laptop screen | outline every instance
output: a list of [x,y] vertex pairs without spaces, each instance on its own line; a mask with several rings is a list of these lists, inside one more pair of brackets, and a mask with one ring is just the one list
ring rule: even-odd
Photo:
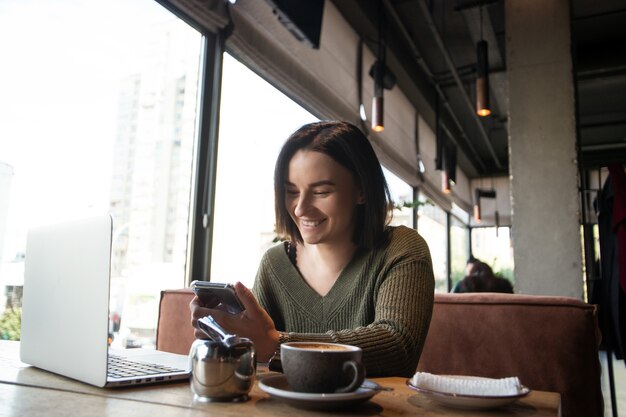
[[111,256],[112,218],[108,214],[32,229],[28,233],[26,250],[20,356],[22,361],[46,370],[103,387],[106,383],[110,264]]

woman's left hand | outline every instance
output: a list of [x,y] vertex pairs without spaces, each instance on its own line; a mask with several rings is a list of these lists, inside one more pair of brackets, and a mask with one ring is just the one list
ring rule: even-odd
[[272,356],[276,350],[279,344],[279,334],[271,318],[265,310],[259,304],[251,291],[238,281],[235,285],[235,291],[245,309],[242,313],[235,315],[216,309],[208,309],[200,305],[196,297],[190,305],[192,316],[192,324],[196,327],[197,319],[209,314],[229,333],[248,338],[253,341],[259,361],[264,362],[268,361]]

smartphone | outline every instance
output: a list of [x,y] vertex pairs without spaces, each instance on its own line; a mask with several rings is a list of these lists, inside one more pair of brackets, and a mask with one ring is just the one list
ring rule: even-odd
[[206,281],[192,281],[191,287],[200,300],[206,307],[220,309],[231,314],[240,314],[244,309],[243,305],[237,296],[233,285],[231,284],[210,282]]

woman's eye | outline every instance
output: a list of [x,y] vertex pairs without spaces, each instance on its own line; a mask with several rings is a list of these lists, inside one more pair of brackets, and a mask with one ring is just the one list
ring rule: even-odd
[[330,192],[328,191],[316,191],[315,190],[314,195],[322,196],[330,194]]
[[286,194],[290,196],[294,196],[299,194],[299,192],[295,190],[286,190]]

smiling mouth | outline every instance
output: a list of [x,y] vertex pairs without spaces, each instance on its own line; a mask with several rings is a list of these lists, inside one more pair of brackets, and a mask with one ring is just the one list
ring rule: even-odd
[[300,220],[300,224],[305,227],[315,227],[322,223],[325,220],[317,220],[313,221],[307,220]]

